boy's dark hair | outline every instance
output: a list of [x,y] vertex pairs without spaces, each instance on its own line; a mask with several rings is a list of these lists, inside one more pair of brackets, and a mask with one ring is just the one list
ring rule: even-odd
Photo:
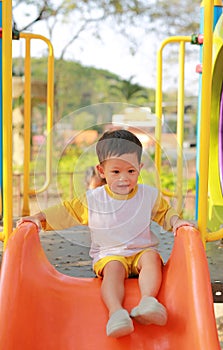
[[108,131],[104,133],[98,141],[96,146],[96,150],[99,161],[101,163],[106,159],[128,153],[136,153],[139,163],[141,162],[142,150],[142,145],[139,139],[132,133],[126,130],[120,130]]

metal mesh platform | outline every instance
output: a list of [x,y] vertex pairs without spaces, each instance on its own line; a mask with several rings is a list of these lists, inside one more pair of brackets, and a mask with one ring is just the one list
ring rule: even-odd
[[[70,276],[85,277],[90,277],[94,276],[91,267],[91,260],[89,256],[90,238],[88,228],[80,226],[65,230],[64,231],[41,233],[40,237],[42,245],[49,260],[56,268],[59,271]],[[206,251],[212,283],[218,281],[223,283],[223,274],[222,270],[223,262],[223,245],[220,240],[215,242],[207,243],[206,247]],[[167,261],[171,253],[174,239],[172,232],[162,232],[158,226],[153,225],[153,228],[160,240],[160,244],[159,249],[165,263]]]

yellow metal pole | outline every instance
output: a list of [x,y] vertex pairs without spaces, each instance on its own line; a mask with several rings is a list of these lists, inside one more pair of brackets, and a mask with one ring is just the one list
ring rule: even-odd
[[31,125],[31,74],[30,69],[31,65],[30,52],[30,40],[28,37],[26,41],[25,60],[25,82],[24,93],[25,97],[24,102],[24,143],[25,147],[24,148],[24,159],[23,182],[23,201],[22,216],[26,216],[30,215],[29,200],[29,180],[30,174],[29,176],[30,164],[30,151],[31,145],[30,147]]
[[182,211],[183,201],[183,150],[184,128],[184,78],[185,56],[185,42],[181,40],[180,44],[179,57],[179,72],[178,93],[178,97],[177,120],[177,189],[176,193],[177,201],[177,208],[176,208],[179,213]]
[[[1,220],[3,217],[3,183],[1,183],[0,186],[0,214]],[[1,153],[2,151],[2,147],[3,143],[2,136],[2,128],[3,120],[2,111],[1,112],[1,145]],[[1,172],[2,170],[1,177],[1,181],[3,181],[3,177],[2,179],[3,173],[3,155],[2,153],[1,166]],[[0,240],[3,241],[4,239],[4,232],[2,231],[0,231]],[[2,12],[2,0],[0,0],[1,4],[1,14]],[[1,70],[1,76],[3,79],[2,73],[3,73]],[[2,16],[1,18],[1,26],[2,24]],[[2,81],[1,79],[1,83],[2,85]],[[2,109],[2,105],[1,108]],[[2,52],[1,53],[2,55]]]
[[48,71],[47,98],[47,156],[46,173],[47,171],[46,181],[42,189],[39,190],[38,193],[43,192],[43,190],[46,190],[50,183],[52,175],[52,131],[53,123],[54,101],[54,56],[52,44],[48,41],[47,43],[49,52],[48,57]]
[[212,55],[213,29],[213,8],[214,0],[203,0],[204,10],[204,31],[203,54],[202,86],[201,99],[201,114],[200,137],[200,154],[199,169],[200,177],[199,181],[198,202],[198,227],[201,233],[202,238],[204,245],[206,240],[207,225],[208,207],[207,199],[208,189],[208,177],[209,155],[210,129],[211,100],[211,92],[212,70]]
[[[222,6],[222,0],[214,0],[214,4],[212,5],[217,6]],[[204,1],[201,2],[201,7],[205,6],[204,5]]]
[[4,190],[3,197],[3,208],[4,212],[3,216],[4,228],[4,232],[5,240],[4,245],[6,245],[9,236],[12,232],[13,227],[12,196],[12,2],[7,0],[2,0],[2,25],[3,29],[2,34],[2,81],[3,87],[2,91],[3,107],[3,186]]
[[[167,44],[174,43],[182,43],[191,42],[191,37],[187,36],[174,36],[166,39],[162,42],[160,47],[157,53],[157,71],[156,94],[156,104],[155,111],[157,119],[155,134],[156,143],[155,148],[155,163],[158,175],[161,171],[161,147],[162,139],[161,141],[162,127],[162,78],[163,80],[162,71],[162,56],[163,50]],[[165,191],[161,191],[165,195],[171,197],[175,196],[176,194]],[[179,84],[182,85],[183,76]],[[181,52],[180,55],[182,55],[182,50],[185,50],[181,48]],[[180,99],[182,94],[182,89],[181,91]],[[182,73],[182,67],[181,69],[181,75]],[[179,64],[182,65],[182,63]]]
[[161,167],[161,143],[162,123],[162,55],[163,47],[165,46],[163,42],[157,53],[157,71],[156,92],[156,105],[155,110],[157,121],[156,119],[155,138],[156,142],[155,147],[155,162],[156,168],[158,175],[160,175]]
[[[48,46],[48,64],[47,87],[47,130],[46,165],[46,178],[45,182],[41,188],[37,190],[29,189],[29,180],[27,180],[28,185],[26,189],[27,193],[32,194],[40,193],[46,190],[50,183],[52,176],[52,133],[53,121],[54,99],[54,53],[52,43],[48,39],[41,35],[30,33],[20,33],[20,38],[24,38],[28,44],[32,39],[38,39],[44,41]],[[26,203],[25,204],[25,209],[27,209],[27,203],[28,199],[28,194],[25,199]],[[24,215],[29,215],[25,212],[29,212],[24,210]],[[27,166],[27,173],[29,174],[28,164]],[[27,156],[27,160],[30,162],[30,153],[29,155],[29,161]],[[31,140],[27,140],[28,143]],[[27,89],[28,91],[28,86]]]

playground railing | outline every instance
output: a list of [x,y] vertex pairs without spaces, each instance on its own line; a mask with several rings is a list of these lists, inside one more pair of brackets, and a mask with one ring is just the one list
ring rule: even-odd
[[46,38],[44,36],[30,33],[20,33],[19,37],[25,39],[25,84],[24,117],[24,144],[26,145],[24,153],[24,177],[23,200],[23,206],[22,215],[25,216],[30,214],[29,203],[29,194],[33,194],[37,191],[30,189],[29,183],[30,184],[29,180],[30,151],[31,120],[31,58],[30,54],[31,44],[31,40],[39,39],[45,42],[48,46],[48,64],[47,87],[47,118],[46,131],[47,135],[46,156],[46,180],[43,186],[38,191],[38,193],[46,190],[50,183],[52,174],[51,175],[52,169],[51,163],[52,155],[52,134],[51,130],[53,125],[53,117],[54,95],[54,56],[53,47],[50,41]]
[[157,74],[156,97],[156,110],[157,122],[155,132],[156,143],[155,154],[155,162],[158,175],[161,171],[162,135],[162,119],[163,91],[163,50],[167,44],[175,43],[179,43],[179,72],[178,87],[177,110],[177,186],[176,193],[172,193],[168,191],[161,189],[162,193],[167,196],[177,198],[177,210],[180,214],[182,212],[183,200],[183,190],[182,186],[183,182],[183,150],[184,128],[184,89],[185,55],[185,42],[191,42],[191,37],[187,36],[176,36],[167,38],[163,41],[157,53]]

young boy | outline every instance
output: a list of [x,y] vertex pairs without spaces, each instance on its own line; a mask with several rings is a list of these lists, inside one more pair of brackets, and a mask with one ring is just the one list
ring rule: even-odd
[[[174,233],[181,226],[190,224],[180,219],[177,213],[160,195],[156,188],[137,183],[141,168],[142,145],[138,138],[130,132],[125,130],[117,130],[109,132],[105,132],[96,145],[96,150],[99,161],[97,169],[102,179],[107,180],[105,185],[87,191],[83,199],[74,198],[70,201],[65,201],[60,205],[49,208],[31,217],[22,218],[19,223],[26,221],[33,221],[39,226],[46,230],[53,229],[61,229],[80,224],[89,226],[91,233],[91,242],[90,255],[93,260],[93,269],[97,276],[102,278],[101,291],[102,298],[108,310],[109,318],[106,329],[107,335],[113,337],[121,337],[129,334],[134,330],[133,319],[144,325],[150,324],[165,325],[167,321],[167,314],[166,309],[156,298],[162,282],[162,261],[157,249],[158,239],[150,230],[151,219],[155,221],[168,230],[172,228]],[[124,281],[130,274],[137,275],[141,297],[139,304],[132,309],[130,314],[123,307],[124,291]]]

